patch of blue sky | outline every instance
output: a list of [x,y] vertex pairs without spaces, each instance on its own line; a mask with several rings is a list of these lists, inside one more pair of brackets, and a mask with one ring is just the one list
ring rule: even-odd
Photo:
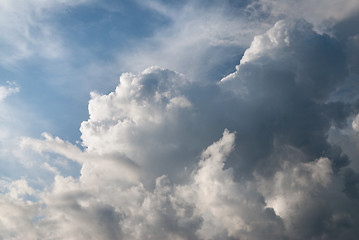
[[110,1],[112,2],[102,6],[94,5],[88,5],[65,9],[54,16],[53,21],[56,27],[63,35],[67,36],[66,43],[74,47],[86,48],[94,55],[99,58],[110,59],[114,51],[120,51],[136,45],[140,41],[147,37],[151,37],[159,29],[167,26],[172,23],[170,19],[154,10],[140,6],[134,1],[122,1],[118,2]]
[[2,164],[2,168],[0,168],[0,175],[2,180],[11,179],[15,180],[22,179],[26,179],[30,187],[41,190],[49,186],[53,183],[55,175],[60,175],[66,177],[70,176],[76,178],[80,178],[80,173],[81,167],[78,163],[64,157],[60,155],[52,153],[44,153],[41,155],[31,151],[27,151],[25,156],[21,156],[22,159],[16,159],[16,157],[8,155],[8,156],[0,155],[0,161]]
[[[48,118],[51,127],[38,129],[38,135],[45,130],[72,142],[78,141],[80,134],[79,130],[80,123],[88,118],[87,107],[90,91],[95,90],[102,92],[109,92],[117,85],[119,76],[123,71],[120,66],[106,70],[119,52],[132,48],[145,38],[149,38],[160,28],[167,26],[172,23],[169,19],[155,11],[139,5],[134,1],[107,1],[65,8],[61,8],[56,12],[51,12],[44,21],[56,30],[56,34],[61,38],[62,46],[67,53],[63,58],[45,59],[37,54],[19,61],[15,67],[0,67],[0,79],[17,82],[21,89],[18,97],[28,104],[31,109],[42,118]],[[32,34],[38,34],[34,27]],[[104,69],[93,69],[93,67],[100,68]]]
[[[58,51],[66,51],[61,57],[48,59],[36,53],[19,61],[10,67],[0,65],[0,82],[16,82],[20,88],[20,92],[7,100],[11,106],[15,106],[21,114],[21,119],[17,120],[29,125],[20,133],[25,136],[38,137],[43,132],[49,132],[56,136],[73,143],[79,140],[81,135],[79,128],[82,121],[87,120],[88,116],[87,106],[90,91],[97,91],[101,93],[107,93],[113,90],[118,83],[119,75],[128,70],[120,64],[116,65],[116,58],[122,51],[128,53],[137,48],[145,41],[149,40],[154,47],[159,47],[151,39],[160,31],[171,27],[173,20],[164,13],[135,1],[96,1],[89,4],[60,8],[55,12],[49,12],[45,19],[41,19],[52,28],[62,44]],[[189,63],[194,67],[201,66],[202,71],[197,71],[192,77],[217,81],[234,70],[233,66],[238,63],[245,49],[237,46],[211,46]],[[1,159],[5,165],[0,175],[15,179],[24,176],[29,179],[52,179],[52,173],[38,166],[29,167],[19,164],[16,159],[10,160],[15,156],[6,156],[9,160]],[[55,166],[62,175],[79,176],[80,167],[75,163],[69,161],[71,167],[67,169],[62,166]],[[166,6],[180,8],[185,3],[171,2],[166,2]],[[40,30],[32,26],[31,32],[34,36],[41,35]],[[12,52],[11,48],[3,45],[4,50],[8,55]],[[38,164],[48,161],[49,157],[39,159]]]

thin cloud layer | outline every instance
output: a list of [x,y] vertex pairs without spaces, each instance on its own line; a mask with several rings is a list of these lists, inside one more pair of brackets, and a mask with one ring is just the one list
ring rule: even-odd
[[62,45],[62,39],[56,32],[48,22],[48,18],[49,12],[52,12],[64,7],[73,6],[87,2],[83,0],[73,1],[60,0],[54,1],[31,0],[31,1],[16,0],[14,1],[2,1],[0,4],[0,27],[3,32],[2,36],[0,38],[1,48],[0,46],[1,65],[7,67],[13,67],[17,62],[35,55],[48,59],[52,59],[60,57],[65,54],[65,49]]
[[[359,213],[359,172],[357,156],[358,144],[358,94],[341,97],[343,91],[358,80],[355,57],[348,51],[349,46],[357,53],[357,33],[348,33],[346,28],[353,19],[329,13],[336,19],[328,34],[317,32],[318,23],[311,24],[305,19],[283,19],[261,34],[256,35],[232,73],[215,82],[192,79],[175,71],[159,67],[151,67],[138,74],[122,73],[117,87],[108,94],[92,93],[88,106],[89,118],[81,123],[81,142],[76,145],[44,132],[43,139],[22,137],[19,152],[32,150],[45,160],[41,166],[51,177],[49,183],[36,187],[26,177],[16,180],[8,178],[0,182],[0,236],[5,239],[124,239],[296,239],[356,239],[358,235]],[[269,1],[248,1],[245,9],[252,7],[263,17],[268,13],[267,19],[280,14],[271,9]],[[80,168],[80,176],[69,176],[62,168],[69,167],[69,161]],[[151,3],[149,7],[165,12],[164,6]],[[347,13],[354,4],[350,1],[344,6]],[[8,95],[13,90],[5,89]],[[283,1],[272,1],[274,5]]]
[[9,86],[0,86],[0,101],[1,103],[4,99],[13,94],[19,92],[19,88],[16,85],[14,86],[11,85],[15,85],[8,82]]

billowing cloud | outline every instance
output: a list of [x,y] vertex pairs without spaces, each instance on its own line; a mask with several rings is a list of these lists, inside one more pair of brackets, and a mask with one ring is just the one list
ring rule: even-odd
[[[25,235],[29,239],[274,239],[354,239],[358,236],[359,208],[358,146],[358,95],[343,96],[342,91],[357,80],[355,58],[347,52],[350,45],[356,52],[356,34],[341,34],[339,21],[346,21],[345,17],[329,11],[336,23],[327,25],[329,34],[318,32],[318,18],[311,24],[308,17],[276,21],[271,28],[255,36],[232,73],[215,82],[190,78],[175,71],[159,67],[150,67],[139,73],[123,73],[115,90],[105,94],[92,92],[88,106],[89,118],[80,125],[81,141],[76,145],[44,132],[43,139],[22,137],[19,152],[33,150],[40,157],[48,159],[40,165],[53,176],[50,182],[37,188],[25,177],[15,181],[8,179],[1,182],[1,202],[0,233],[1,238],[22,239]],[[276,19],[287,5],[276,10],[270,8],[284,1],[249,1],[242,9],[251,9],[264,18]],[[63,173],[60,168],[71,161],[81,168],[78,177]],[[164,12],[165,6],[152,1],[148,6]],[[344,7],[347,15],[354,3],[349,1]],[[331,10],[336,5],[330,0]]]
[[[16,206],[14,213],[25,212],[29,220],[26,227],[23,227],[24,231],[49,239],[65,238],[70,239],[122,239],[196,239],[219,238],[224,239],[244,235],[252,239],[262,235],[255,232],[259,229],[271,239],[277,239],[282,235],[283,223],[271,208],[266,208],[263,199],[250,184],[241,184],[234,181],[232,169],[223,169],[226,159],[234,147],[234,134],[225,130],[221,139],[210,146],[203,152],[197,169],[193,171],[187,184],[178,185],[171,183],[165,174],[156,179],[155,188],[151,191],[146,190],[141,182],[129,182],[120,175],[126,168],[118,169],[101,158],[97,159],[98,164],[108,166],[105,173],[102,167],[87,168],[84,163],[81,177],[77,180],[70,177],[64,177],[57,175],[51,189],[36,194],[27,184],[25,180],[21,180],[8,184],[8,196],[18,200],[22,193],[37,196],[45,207],[39,210],[35,203]],[[9,229],[2,234],[14,234],[18,238],[22,236],[14,233]]]

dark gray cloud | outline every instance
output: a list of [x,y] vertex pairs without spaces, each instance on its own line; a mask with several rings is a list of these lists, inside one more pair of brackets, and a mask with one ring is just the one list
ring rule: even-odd
[[[245,157],[251,159],[253,164],[262,159],[263,164],[267,163],[266,159],[275,150],[274,142],[278,145],[290,145],[302,151],[307,157],[304,161],[310,161],[323,156],[331,156],[335,168],[343,167],[348,163],[346,158],[337,147],[333,149],[327,142],[327,132],[332,125],[339,126],[345,125],[345,120],[351,113],[350,106],[336,102],[330,102],[329,95],[347,78],[344,54],[338,41],[326,35],[319,35],[312,30],[310,25],[302,20],[289,22],[280,21],[264,35],[256,38],[249,49],[245,53],[241,64],[236,72],[222,80],[221,84],[235,90],[241,96],[243,105],[237,108],[239,121],[237,129],[241,130],[242,142],[238,143],[248,152]],[[254,141],[247,141],[252,137]],[[272,166],[265,166],[266,170]]]
[[359,173],[355,172],[353,169],[349,168],[347,169],[346,169],[344,177],[344,191],[347,196],[354,199],[359,199]]

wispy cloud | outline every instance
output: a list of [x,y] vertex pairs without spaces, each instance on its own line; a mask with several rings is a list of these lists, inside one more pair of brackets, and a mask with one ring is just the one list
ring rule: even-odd
[[2,1],[0,4],[0,27],[3,33],[0,38],[1,46],[0,50],[1,58],[1,64],[4,66],[13,66],[16,62],[30,57],[35,55],[47,59],[51,59],[60,57],[66,54],[66,50],[63,46],[60,33],[59,35],[49,22],[49,16],[54,13],[57,9],[64,8],[68,6],[73,6],[86,2],[81,0],[79,1],[47,1],[35,0],[27,1],[18,0],[14,1]]
[[8,82],[8,86],[0,86],[0,102],[2,101],[9,96],[15,93],[19,92],[20,88],[16,86],[16,84]]

